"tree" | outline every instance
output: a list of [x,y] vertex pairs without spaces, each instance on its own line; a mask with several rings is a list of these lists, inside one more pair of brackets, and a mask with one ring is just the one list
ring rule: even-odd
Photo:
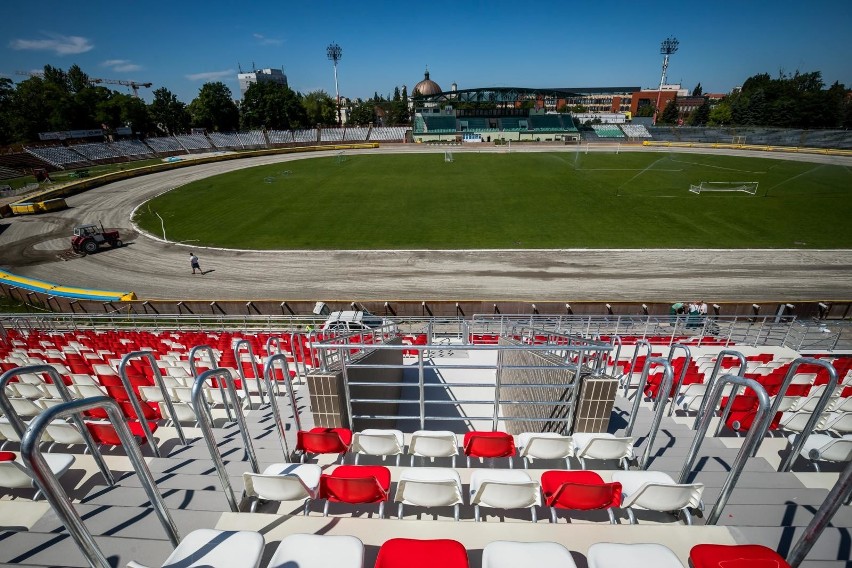
[[171,135],[187,131],[190,123],[190,117],[185,104],[177,99],[178,98],[165,87],[157,89],[153,92],[154,98],[148,109],[151,119],[159,130]]
[[679,116],[678,108],[676,99],[671,99],[666,105],[659,117],[657,121],[658,123],[667,124],[675,124],[678,122]]
[[205,128],[209,131],[233,131],[239,128],[239,111],[237,105],[234,103],[230,89],[222,82],[205,83],[200,89],[198,96],[189,104],[188,109],[192,126]]
[[636,117],[653,117],[655,108],[653,104],[647,104],[645,105],[641,105],[637,107],[637,111],[635,114]]
[[703,95],[703,91],[700,81],[693,90],[692,92],[692,96],[695,97],[701,96]]
[[90,88],[91,85],[89,76],[85,73],[82,70],[78,65],[74,64],[69,68],[67,75],[67,83],[70,91],[76,93],[88,88]]
[[708,122],[711,110],[710,107],[709,102],[706,98],[703,104],[691,113],[687,122],[691,126],[705,126]]
[[732,113],[730,104],[728,100],[724,99],[720,103],[716,104],[710,111],[708,121],[708,125],[717,126],[730,125],[732,122]]
[[15,91],[12,80],[4,77],[0,77],[0,145],[8,145],[14,141],[11,124],[12,120],[13,106],[13,99]]
[[376,121],[376,104],[371,100],[355,105],[351,110],[349,118],[350,123],[361,126],[370,125],[374,124]]
[[241,128],[257,128],[261,127],[284,130],[302,128],[308,125],[307,115],[297,94],[288,87],[269,82],[260,82],[251,84],[246,92],[240,108],[240,120]]
[[333,126],[337,125],[337,109],[335,100],[323,90],[318,90],[309,93],[303,96],[301,101],[306,113],[308,123],[312,125]]

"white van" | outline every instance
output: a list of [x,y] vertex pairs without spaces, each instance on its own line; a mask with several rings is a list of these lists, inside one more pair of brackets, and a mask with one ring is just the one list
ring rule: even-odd
[[335,331],[339,333],[366,331],[391,323],[382,317],[373,315],[368,312],[351,310],[353,311],[340,311],[332,312],[324,323],[321,329]]

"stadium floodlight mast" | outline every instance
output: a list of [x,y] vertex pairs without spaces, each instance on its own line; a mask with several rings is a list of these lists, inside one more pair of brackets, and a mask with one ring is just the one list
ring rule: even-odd
[[337,65],[342,57],[342,48],[336,43],[331,43],[327,48],[327,58],[333,62],[335,82],[336,102],[338,126],[341,126],[341,121],[340,100],[338,80],[337,69]]
[[661,92],[666,81],[667,68],[670,56],[677,52],[679,45],[679,40],[673,36],[665,39],[661,44],[660,52],[664,57],[663,61],[661,78],[653,120],[653,123],[656,124],[660,104]]

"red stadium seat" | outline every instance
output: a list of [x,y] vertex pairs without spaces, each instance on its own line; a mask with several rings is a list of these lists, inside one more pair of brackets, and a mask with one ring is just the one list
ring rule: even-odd
[[468,568],[469,564],[466,550],[462,544],[456,541],[447,539],[424,540],[401,538],[396,538],[387,541],[381,546],[376,561],[375,568],[431,568],[435,567],[448,568]]
[[470,431],[464,434],[463,445],[464,452],[468,459],[468,463],[471,457],[485,458],[512,457],[516,455],[516,450],[513,437],[505,432]]
[[733,545],[701,544],[693,547],[690,552],[690,562],[694,568],[790,568],[785,559],[772,549],[759,545]]
[[621,506],[622,492],[622,487],[619,482],[605,483],[598,473],[584,470],[576,471],[549,470],[543,473],[541,477],[541,484],[546,506],[551,507],[551,520],[556,521],[556,509],[586,510],[607,509],[610,519],[614,524],[614,515],[611,508]]
[[329,502],[339,502],[352,504],[369,503],[380,503],[379,515],[383,516],[384,502],[388,501],[391,479],[390,470],[383,466],[341,465],[329,474],[323,474],[320,479],[319,492],[319,497],[327,500],[323,515],[327,515]]
[[307,431],[301,431],[297,432],[297,441],[296,452],[301,451],[304,459],[305,454],[330,454],[332,453],[343,454],[348,451],[350,445],[352,440],[352,434],[351,430],[344,428],[327,428],[317,427]]
[[[94,440],[97,444],[114,446],[121,445],[121,441],[117,433],[110,422],[86,422],[85,425]],[[127,421],[128,426],[140,445],[146,444],[146,440],[141,425],[138,421]],[[156,431],[159,426],[154,422],[148,422],[148,427],[152,433]]]

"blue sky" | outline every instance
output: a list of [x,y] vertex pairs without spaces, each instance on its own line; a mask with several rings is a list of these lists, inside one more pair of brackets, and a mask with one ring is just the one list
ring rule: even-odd
[[[344,50],[338,69],[342,96],[369,98],[375,90],[384,95],[405,83],[411,90],[428,64],[432,79],[448,90],[453,81],[461,88],[492,86],[554,87],[653,86],[659,82],[661,67],[660,42],[671,34],[680,39],[680,49],[669,65],[669,82],[680,82],[690,90],[700,81],[706,92],[727,92],[752,74],[820,70],[827,85],[837,80],[852,87],[852,0],[747,0],[704,3],[643,3],[632,1],[533,3],[470,0],[421,2],[243,1],[79,0],[0,0],[0,74],[23,81],[14,71],[37,70],[48,64],[66,69],[75,62],[92,77],[154,82],[154,88],[165,86],[188,104],[205,81],[222,80],[238,96],[237,67],[283,67],[292,88],[305,93],[319,88],[334,94],[333,69],[325,54],[327,44],[337,42]],[[143,90],[144,99],[151,100],[150,90]]]

